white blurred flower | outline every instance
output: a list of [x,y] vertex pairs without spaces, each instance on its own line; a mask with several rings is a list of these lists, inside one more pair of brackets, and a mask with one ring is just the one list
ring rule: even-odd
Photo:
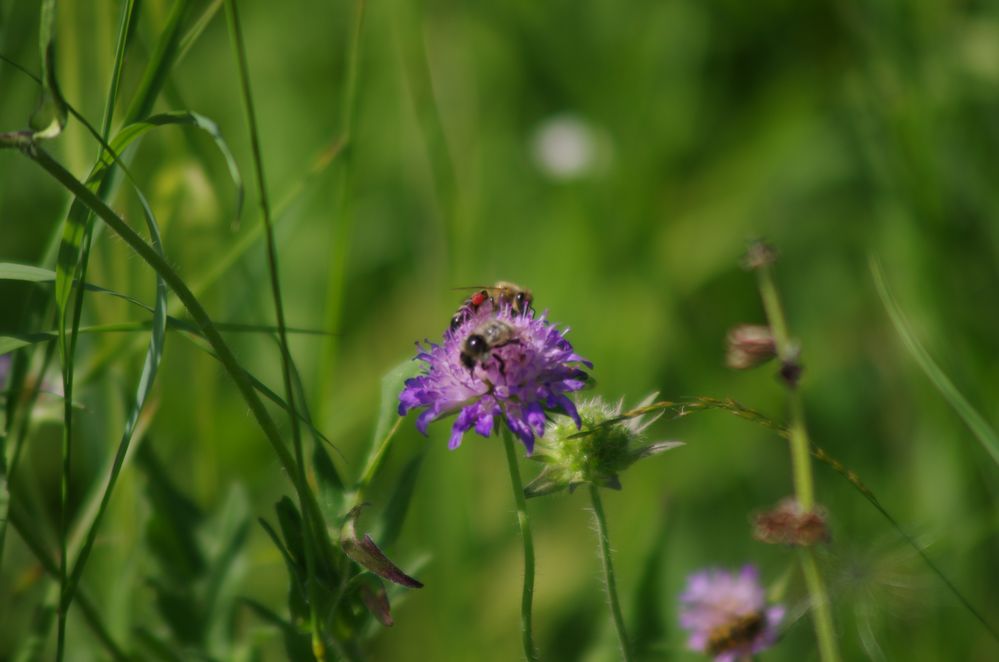
[[597,165],[600,151],[600,138],[593,126],[578,116],[570,114],[559,114],[546,119],[535,129],[531,143],[532,154],[536,164],[545,174],[554,179],[563,180],[577,179],[592,173]]

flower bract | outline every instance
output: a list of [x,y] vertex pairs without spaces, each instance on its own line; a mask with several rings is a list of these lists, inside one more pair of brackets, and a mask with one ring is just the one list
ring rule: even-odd
[[[619,473],[638,460],[680,446],[683,442],[671,441],[644,443],[644,432],[660,415],[647,418],[643,415],[622,418],[623,399],[612,405],[600,398],[592,398],[581,403],[577,409],[582,423],[582,433],[577,428],[577,424],[566,416],[556,415],[549,424],[534,459],[545,463],[545,468],[525,489],[526,496],[533,497],[551,493],[567,488],[571,491],[580,485],[588,483],[620,490]],[[639,410],[653,402],[658,394],[654,393],[637,405]]]

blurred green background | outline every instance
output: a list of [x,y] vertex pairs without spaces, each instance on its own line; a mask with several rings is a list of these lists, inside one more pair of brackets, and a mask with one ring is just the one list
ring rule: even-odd
[[[770,368],[735,374],[724,367],[724,338],[731,325],[764,321],[753,277],[738,266],[748,238],[765,236],[779,248],[778,281],[806,369],[802,383],[813,440],[853,469],[992,623],[999,623],[999,470],[905,351],[875,291],[867,259],[876,256],[919,338],[990,425],[999,425],[999,195],[994,174],[999,147],[999,9],[992,3],[883,0],[872,2],[517,1],[492,3],[388,0],[365,4],[354,115],[346,118],[348,48],[358,8],[354,3],[240,3],[270,192],[280,212],[276,234],[289,324],[336,331],[333,341],[296,335],[292,345],[318,426],[342,453],[337,467],[355,478],[370,442],[382,374],[415,352],[413,341],[438,338],[464,294],[454,288],[509,279],[533,289],[537,308],[569,327],[575,348],[595,363],[596,393],[632,404],[654,390],[666,397],[727,395],[780,420],[785,397]],[[388,553],[427,584],[394,603],[396,625],[373,638],[369,657],[379,660],[519,660],[520,547],[501,444],[470,435],[456,452],[446,450],[449,422],[437,423],[426,440],[406,421],[369,499],[379,510],[406,461],[426,452],[408,519]],[[651,437],[685,439],[687,447],[637,464],[605,498],[626,620],[660,632],[661,656],[688,659],[674,604],[687,575],[702,566],[759,563],[765,580],[777,582],[795,555],[751,540],[749,517],[792,492],[785,444],[763,429],[718,412],[655,426]],[[260,223],[234,57],[218,3],[194,2],[184,25],[211,15],[208,26],[173,69],[156,109],[192,109],[218,122],[246,177],[248,198],[240,224],[234,224],[233,186],[209,138],[170,127],[152,133],[129,155],[132,171],[158,214],[170,263],[194,284]],[[997,644],[844,478],[817,464],[817,495],[830,512],[834,541],[822,556],[845,659],[996,660]],[[176,333],[169,337],[142,449],[151,450],[191,509],[212,519],[227,508],[273,521],[273,503],[292,489],[232,383],[214,361]],[[546,660],[603,660],[615,657],[585,493],[531,500],[538,560],[535,629]],[[146,550],[153,504],[149,467],[127,467],[83,581],[119,642],[165,631],[149,581],[171,581],[170,562]],[[130,335],[101,334],[80,343],[75,489],[92,488],[116,443],[143,356]],[[25,157],[0,151],[0,261],[40,264],[68,209],[67,195]],[[109,76],[120,2],[58,2],[58,73],[67,100],[98,125]],[[0,577],[0,658],[13,657],[51,585],[15,533],[9,532]],[[58,522],[59,400],[43,396],[18,484],[34,517],[52,531]],[[259,240],[203,294],[203,302],[217,321],[273,323],[263,245]],[[281,556],[254,522],[225,589],[285,613],[287,580]],[[151,301],[152,275],[119,239],[98,233],[88,280]],[[38,72],[37,3],[0,0],[0,53]],[[122,98],[129,99],[173,3],[149,0],[142,7],[126,63]],[[796,619],[767,660],[818,659],[800,578],[794,574],[785,599]],[[23,129],[38,97],[34,82],[0,62],[0,130]],[[0,287],[0,332],[23,332],[51,290],[4,282]],[[239,359],[276,390],[280,384],[280,354],[267,336],[231,334]],[[237,606],[232,627],[241,650],[278,660],[284,655],[278,631]],[[98,148],[76,121],[48,148],[82,179]],[[118,300],[89,296],[84,321],[91,324],[143,319],[141,312]],[[70,660],[102,659],[101,649],[72,610]],[[139,228],[141,211],[125,186],[111,204]],[[210,547],[213,524],[196,533]],[[538,465],[522,464],[528,481]]]

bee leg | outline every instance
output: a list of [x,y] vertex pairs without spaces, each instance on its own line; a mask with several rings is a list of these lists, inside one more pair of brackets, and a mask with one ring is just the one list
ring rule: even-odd
[[464,353],[460,353],[460,359],[462,363],[469,371],[471,375],[474,370],[475,364],[475,359],[471,355]]

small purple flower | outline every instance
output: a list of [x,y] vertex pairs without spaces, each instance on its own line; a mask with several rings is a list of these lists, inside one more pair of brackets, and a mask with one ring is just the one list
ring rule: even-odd
[[746,565],[738,573],[721,570],[709,570],[696,573],[689,577],[686,590],[681,596],[680,626],[690,631],[688,648],[714,656],[715,662],[734,662],[738,657],[753,655],[773,645],[777,638],[777,628],[784,615],[784,607],[780,605],[767,606],[764,590],[759,582],[758,573],[754,566]]
[[[521,440],[530,456],[535,438],[544,435],[547,411],[562,411],[580,425],[576,407],[566,394],[584,388],[588,376],[579,366],[593,367],[591,363],[576,354],[562,331],[546,320],[546,313],[536,318],[528,311],[519,315],[505,305],[498,308],[488,301],[473,312],[457,327],[444,333],[443,344],[427,343],[415,358],[426,363],[424,374],[406,381],[400,396],[399,414],[404,415],[412,409],[425,408],[417,419],[416,426],[424,435],[430,422],[453,413],[458,414],[452,428],[449,446],[453,450],[460,445],[465,432],[472,428],[483,437],[491,436],[502,418]],[[478,335],[471,353],[468,339]]]

